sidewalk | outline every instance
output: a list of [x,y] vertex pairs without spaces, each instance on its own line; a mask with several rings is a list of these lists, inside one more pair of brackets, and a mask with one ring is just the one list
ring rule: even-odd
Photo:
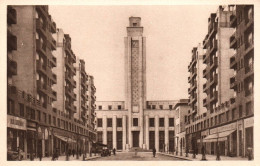
[[[202,155],[200,154],[196,155],[196,158],[192,158],[192,154],[190,153],[189,152],[188,157],[186,157],[186,153],[183,153],[182,156],[173,154],[165,153],[158,152],[160,153],[160,154],[174,157],[190,161],[201,161],[202,157]],[[237,161],[239,160],[246,161],[248,160],[248,158],[240,157],[234,157],[224,156],[220,156],[220,160],[223,161],[230,161],[234,160]],[[206,155],[206,160],[211,161],[216,161],[216,155]]]
[[[72,154],[69,158],[69,161],[83,161],[83,155],[79,156],[79,159],[76,158],[76,156],[75,154],[73,158]],[[93,153],[91,157],[90,158],[89,154],[87,154],[85,160],[86,161],[87,161],[101,157],[99,154],[96,154],[96,157]],[[66,156],[59,156],[58,160],[54,160],[57,161],[66,161]],[[51,161],[52,157],[44,157],[43,156],[42,161]],[[34,158],[34,161],[39,161],[39,158]],[[27,160],[22,160],[25,161],[30,161],[30,159],[25,159]]]

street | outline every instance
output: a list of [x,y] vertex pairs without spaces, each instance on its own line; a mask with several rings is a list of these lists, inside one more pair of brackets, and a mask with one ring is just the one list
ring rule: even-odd
[[176,158],[169,156],[162,155],[157,153],[155,159],[152,154],[152,152],[138,152],[136,156],[134,152],[120,152],[115,155],[115,156],[111,154],[111,156],[97,158],[95,159],[90,160],[92,161],[96,161],[113,160],[125,160],[142,161],[150,161],[155,160],[153,161],[169,160],[167,161],[174,160],[183,160],[181,159]]

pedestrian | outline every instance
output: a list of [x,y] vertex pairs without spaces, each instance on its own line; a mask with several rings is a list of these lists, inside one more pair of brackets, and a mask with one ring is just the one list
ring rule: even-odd
[[205,152],[205,148],[203,144],[201,151],[202,155],[202,159],[200,160],[206,160]]
[[73,158],[75,154],[75,149],[73,149],[72,152]]
[[39,161],[42,161],[42,151],[40,149],[38,155],[39,157]]
[[79,152],[79,156],[81,156],[82,152],[80,148]]
[[156,155],[156,150],[157,149],[153,148],[153,157],[157,156]]
[[113,150],[113,154],[116,155],[116,149],[114,148]]
[[69,158],[71,154],[71,149],[69,149],[68,152]]

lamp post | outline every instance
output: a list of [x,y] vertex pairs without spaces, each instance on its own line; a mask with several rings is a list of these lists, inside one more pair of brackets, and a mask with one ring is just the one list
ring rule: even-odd
[[219,146],[218,136],[219,138],[218,127],[217,129],[217,155],[216,160],[220,160],[220,152],[219,149],[220,151]]

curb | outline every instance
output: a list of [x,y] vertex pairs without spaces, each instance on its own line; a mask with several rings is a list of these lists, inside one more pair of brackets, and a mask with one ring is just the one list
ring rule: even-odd
[[194,160],[190,159],[178,156],[170,155],[172,154],[158,153],[160,154],[173,157],[185,160],[189,161],[193,161]]

